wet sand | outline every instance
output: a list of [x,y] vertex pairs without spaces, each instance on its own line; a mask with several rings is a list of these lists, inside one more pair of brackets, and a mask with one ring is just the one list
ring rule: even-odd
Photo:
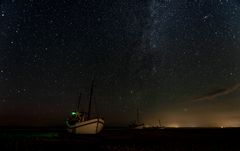
[[68,133],[65,129],[31,128],[24,128],[19,129],[15,128],[8,129],[3,127],[0,131],[0,151],[11,150],[42,151],[55,150],[120,150],[118,151],[126,150],[137,151],[141,150],[143,151],[147,150],[180,151],[191,150],[195,151],[216,150],[221,151],[240,150],[239,135],[240,137],[240,128],[176,128],[154,129],[132,130],[121,128],[105,128],[100,134],[94,135],[73,135]]

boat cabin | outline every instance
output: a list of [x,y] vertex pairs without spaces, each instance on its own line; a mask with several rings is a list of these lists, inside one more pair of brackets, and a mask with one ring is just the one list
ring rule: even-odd
[[73,125],[77,123],[78,122],[82,122],[86,120],[87,120],[87,113],[83,112],[77,112],[73,111],[72,113],[71,111],[71,114],[67,120],[70,125]]

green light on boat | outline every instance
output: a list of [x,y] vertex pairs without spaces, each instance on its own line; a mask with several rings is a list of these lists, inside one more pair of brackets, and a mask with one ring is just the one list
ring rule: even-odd
[[71,113],[72,117],[76,117],[76,112],[73,112]]

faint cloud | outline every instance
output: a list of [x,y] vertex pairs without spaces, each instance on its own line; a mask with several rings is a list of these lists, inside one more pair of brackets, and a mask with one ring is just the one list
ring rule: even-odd
[[240,88],[240,83],[238,83],[232,86],[216,90],[217,91],[210,92],[201,96],[196,97],[191,100],[195,102],[199,101],[202,101],[215,99],[215,98],[220,96],[227,95],[230,93],[232,93],[236,91]]

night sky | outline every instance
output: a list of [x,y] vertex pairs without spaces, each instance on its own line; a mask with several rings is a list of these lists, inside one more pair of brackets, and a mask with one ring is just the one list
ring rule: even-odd
[[138,0],[121,0],[117,1],[99,0],[0,0],[0,7],[0,126],[43,126],[64,125],[66,118],[71,111],[76,109],[79,93],[82,92],[81,109],[86,111],[89,98],[89,90],[93,76],[95,80],[93,111],[98,113],[104,117],[106,125],[127,125],[136,119],[137,106],[140,111],[140,119],[149,125],[156,125],[159,121],[166,126],[240,126],[240,2],[236,0],[152,0],[145,2]]

